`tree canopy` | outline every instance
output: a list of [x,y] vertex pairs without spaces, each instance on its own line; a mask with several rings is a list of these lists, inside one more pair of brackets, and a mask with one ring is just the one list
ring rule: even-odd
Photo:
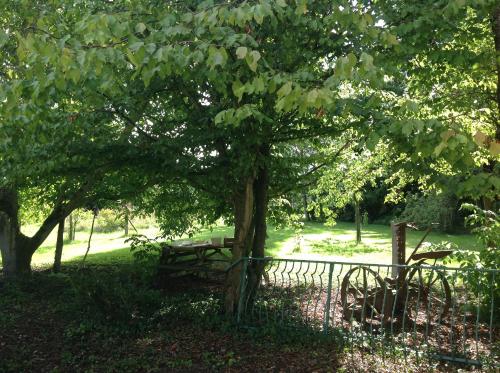
[[[323,0],[195,1],[119,0],[110,2],[56,0],[49,2],[22,2],[2,13],[0,39],[3,61],[0,67],[0,152],[1,187],[10,193],[38,197],[52,208],[37,241],[32,241],[26,255],[29,259],[49,231],[76,207],[102,200],[136,199],[139,206],[158,215],[167,235],[173,236],[191,229],[198,222],[210,223],[223,215],[235,224],[234,262],[245,255],[264,256],[268,200],[311,184],[320,170],[326,184],[330,177],[350,176],[343,185],[349,189],[361,187],[366,180],[357,176],[370,171],[363,159],[389,159],[393,177],[406,180],[417,179],[427,185],[455,179],[460,193],[495,198],[498,193],[498,100],[490,97],[495,87],[495,33],[490,33],[495,6],[494,1],[375,1]],[[227,310],[234,308],[239,278],[236,267],[228,279]],[[349,173],[331,169],[340,163],[360,165]]]

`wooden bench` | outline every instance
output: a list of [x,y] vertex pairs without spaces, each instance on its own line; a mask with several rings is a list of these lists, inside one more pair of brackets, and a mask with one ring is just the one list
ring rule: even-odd
[[[213,263],[216,262],[230,263],[231,257],[224,253],[222,249],[232,249],[235,238],[213,238],[208,241],[191,242],[166,245],[162,248],[162,252],[158,268],[159,272],[162,276],[176,276],[191,273],[223,272],[223,270],[214,268]],[[217,254],[222,258],[214,258]]]

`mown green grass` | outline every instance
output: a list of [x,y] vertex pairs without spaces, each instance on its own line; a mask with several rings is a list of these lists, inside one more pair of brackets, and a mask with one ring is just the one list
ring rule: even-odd
[[[275,229],[269,226],[266,253],[271,256],[284,258],[349,261],[374,263],[391,263],[391,230],[389,226],[379,225],[368,225],[363,227],[361,244],[355,245],[355,226],[351,223],[340,222],[332,227],[317,223],[307,223],[300,232],[290,228]],[[94,233],[89,254],[88,261],[96,264],[132,262],[133,257],[122,231],[107,233]],[[78,231],[74,242],[64,244],[63,261],[68,262],[80,262],[86,250],[89,236],[89,230]],[[474,236],[465,234],[459,235],[454,235],[437,232],[431,232],[425,242],[437,243],[449,241],[464,249],[477,249],[479,244]],[[44,244],[35,254],[33,258],[33,266],[46,266],[53,262],[55,241],[55,232],[53,232]],[[206,229],[189,239],[196,240],[204,240],[214,237],[231,237],[233,233],[233,227],[219,226],[212,229]],[[423,236],[423,232],[407,230],[407,253],[411,252]],[[152,227],[145,227],[137,232],[152,238],[159,234],[158,228]],[[28,231],[34,227],[28,227]]]

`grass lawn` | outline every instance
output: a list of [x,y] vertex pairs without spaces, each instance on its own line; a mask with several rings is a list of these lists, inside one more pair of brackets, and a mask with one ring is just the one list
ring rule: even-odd
[[[268,231],[267,250],[267,255],[283,258],[362,262],[387,264],[391,262],[391,231],[389,226],[381,225],[369,225],[363,228],[361,245],[355,245],[355,227],[353,223],[340,222],[332,228],[319,223],[306,223],[302,232],[297,232],[291,228],[275,229],[271,226]],[[122,231],[117,231],[110,233],[94,233],[88,260],[94,264],[115,263],[126,263],[133,259]],[[63,261],[70,262],[80,261],[86,251],[89,231],[78,231],[74,242],[65,244],[63,255]],[[480,247],[478,242],[473,235],[454,235],[435,232],[431,232],[426,241],[434,243],[445,241],[453,242],[461,248],[474,249]],[[53,262],[56,233],[55,230],[33,257],[33,266],[38,267],[45,267]],[[229,237],[233,235],[232,227],[219,226],[211,230],[205,229],[191,239],[198,240],[224,236]],[[407,250],[408,254],[414,248],[425,233],[407,230]],[[152,238],[159,234],[158,228],[151,226],[147,228],[139,229],[139,233]],[[31,235],[36,227],[26,227],[26,233]]]

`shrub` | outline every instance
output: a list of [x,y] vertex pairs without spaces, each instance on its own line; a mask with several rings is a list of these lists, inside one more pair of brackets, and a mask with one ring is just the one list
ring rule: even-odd
[[[456,250],[452,256],[447,262],[454,260],[460,261],[460,267],[472,269],[499,269],[500,265],[500,256],[498,252],[498,244],[500,241],[500,219],[499,215],[492,211],[484,210],[471,204],[463,204],[460,209],[472,212],[465,220],[466,224],[471,228],[471,232],[477,236],[484,246],[477,250],[468,250],[463,248]],[[500,303],[500,276],[494,277],[491,272],[477,271],[457,272],[473,295],[478,297],[484,312],[487,314],[490,310],[492,304],[496,306]]]
[[99,214],[97,217],[95,225],[95,232],[110,233],[122,229],[124,224],[122,217],[118,216],[116,212],[112,210],[107,209],[99,210]]
[[147,263],[157,263],[161,254],[162,250],[162,246],[160,242],[156,239],[151,239],[144,235],[134,235],[125,241],[125,242],[130,244],[130,249],[134,257],[134,260],[138,263],[146,264]]
[[133,271],[102,271],[98,272],[86,270],[75,274],[72,278],[72,283],[75,293],[78,307],[83,311],[95,318],[106,320],[106,322],[117,323],[139,324],[152,314],[161,304],[161,295],[159,291],[152,289],[137,282]]
[[397,220],[410,222],[415,224],[420,229],[424,229],[436,223],[439,225],[438,229],[446,232],[452,230],[456,211],[456,200],[450,196],[443,194],[435,194],[425,195],[411,194],[407,197],[406,206],[404,210]]

